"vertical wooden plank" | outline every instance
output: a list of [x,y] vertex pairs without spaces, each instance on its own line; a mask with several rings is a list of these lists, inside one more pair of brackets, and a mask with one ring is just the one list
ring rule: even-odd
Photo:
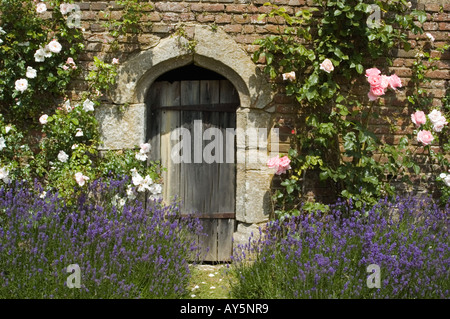
[[[180,172],[180,195],[182,202],[182,213],[190,213],[197,212],[199,208],[195,203],[195,198],[194,196],[199,183],[197,180],[198,176],[195,173],[195,164],[193,164],[194,156],[194,121],[197,117],[189,110],[180,112],[180,125],[190,131],[191,135],[190,143],[191,151],[191,157],[189,163],[181,163]],[[200,98],[200,81],[181,81],[181,106],[198,105]]]
[[218,223],[217,219],[203,219],[201,220],[203,227],[203,233],[206,234],[198,237],[201,242],[201,246],[202,256],[206,256],[204,258],[205,261],[217,261],[217,253],[218,245],[217,247],[218,242],[217,235],[217,223]]
[[180,87],[181,93],[181,105],[183,106],[196,105],[200,104],[200,81],[181,81]]
[[[173,197],[179,194],[180,165],[173,162],[171,158],[171,149],[180,141],[178,140],[171,141],[171,132],[180,126],[180,118],[179,111],[161,109],[160,142],[160,152],[162,165],[168,169],[163,174],[163,194],[165,202],[170,203]],[[160,96],[161,96],[160,101],[162,107],[169,106],[180,106],[180,82],[175,82],[171,83],[167,82],[162,82]]]
[[160,82],[159,87],[160,92],[158,93],[159,95],[159,103],[161,107],[169,106],[180,106],[180,81],[176,81],[172,83],[165,81],[164,82]]
[[227,218],[228,219],[217,219],[218,223],[217,229],[218,235],[218,239],[217,260],[222,261],[230,261],[232,254],[232,237],[234,232],[235,226],[235,219],[231,219]]
[[[203,142],[202,139],[202,113],[195,111],[181,111],[182,116],[181,120],[183,127],[189,130],[191,134],[191,163],[182,163],[181,168],[182,189],[181,192],[184,204],[183,205],[183,213],[192,213],[194,212],[202,214],[205,210],[204,199],[205,189],[209,185],[205,184],[202,159]],[[196,159],[195,156],[195,151],[199,151],[200,158]],[[196,164],[195,160],[199,160],[200,162]],[[197,147],[200,150],[196,150]]]
[[220,102],[221,104],[225,104],[239,102],[239,96],[238,92],[231,82],[227,80],[220,80]]
[[219,104],[220,100],[220,81],[216,80],[204,80],[200,81],[200,104],[205,105],[212,107],[215,105]]
[[[220,162],[223,158],[223,135],[220,129],[220,112],[204,112],[203,119],[207,118],[203,124],[204,126],[204,130],[211,129],[215,134],[210,137],[210,139],[205,139],[203,148],[209,156],[213,158],[213,163],[204,162],[203,166],[203,179],[208,186],[205,190],[205,212],[211,214],[217,213],[219,210],[218,204],[222,195],[220,191],[219,168]],[[211,146],[214,146],[213,150],[211,152]],[[210,147],[206,148],[208,144]]]
[[[228,141],[224,141],[222,149],[224,161],[218,165],[218,178],[219,182],[218,189],[218,194],[221,194],[217,198],[217,212],[235,212],[235,205],[236,173],[236,162],[228,163],[226,162],[227,152],[233,152],[233,158],[234,156],[235,150],[233,146],[235,145],[234,141],[228,144]],[[220,126],[222,131],[222,135],[226,138],[226,128],[236,128],[236,113],[220,113]],[[232,145],[231,150],[227,146]],[[235,138],[233,136],[229,138]]]

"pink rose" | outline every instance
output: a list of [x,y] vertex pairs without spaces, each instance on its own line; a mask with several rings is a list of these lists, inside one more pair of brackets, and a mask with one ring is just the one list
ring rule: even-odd
[[278,155],[277,157],[272,158],[268,160],[267,165],[270,168],[276,168],[278,169],[280,159]]
[[368,77],[367,80],[369,82],[370,86],[376,87],[381,86],[382,82],[382,76],[380,75],[372,75]]
[[384,89],[380,86],[375,86],[377,87],[371,87],[370,92],[374,96],[381,96],[385,94],[385,93]]
[[389,77],[385,75],[381,75],[381,81],[380,85],[383,89],[387,89],[388,88],[390,84],[389,79]]
[[441,117],[441,118],[433,123],[433,130],[436,132],[441,132],[443,128],[448,123],[445,118],[446,117]]
[[418,142],[420,142],[424,145],[428,145],[431,144],[434,139],[434,138],[431,132],[426,130],[422,130],[418,132],[417,137]]
[[368,96],[370,101],[374,101],[374,100],[378,99],[378,96],[374,95],[371,91],[368,93]]
[[276,174],[279,175],[283,174],[284,173],[289,169],[291,168],[290,163],[290,159],[287,157],[289,156],[282,156],[284,157],[280,158],[278,163],[279,165]]
[[329,73],[334,70],[334,68],[333,64],[330,59],[325,59],[320,65],[320,69],[325,71],[325,72]]
[[372,69],[367,69],[366,72],[366,77],[380,75],[381,73],[381,71],[379,69],[375,68],[370,68]]
[[112,60],[112,64],[119,64],[119,59],[117,58],[113,58]]
[[413,123],[417,126],[418,126],[422,125],[426,123],[426,116],[424,112],[422,111],[416,111],[415,113],[411,114],[411,119]]
[[395,90],[402,87],[401,79],[395,74],[392,75],[388,77],[389,85],[393,90]]
[[71,64],[75,65],[75,63],[73,59],[74,58],[69,57],[66,62],[66,64]]

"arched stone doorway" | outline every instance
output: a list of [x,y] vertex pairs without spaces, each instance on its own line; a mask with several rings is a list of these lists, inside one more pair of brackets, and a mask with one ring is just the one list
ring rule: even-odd
[[[98,110],[98,117],[105,149],[114,149],[133,148],[146,141],[148,135],[147,126],[149,115],[146,101],[152,84],[162,75],[175,69],[192,64],[219,74],[230,82],[237,92],[239,99],[239,106],[236,111],[236,157],[242,160],[236,162],[236,176],[235,207],[238,236],[234,235],[235,245],[241,238],[244,243],[249,240],[246,234],[240,237],[240,227],[246,229],[253,225],[267,222],[271,207],[269,192],[273,171],[267,168],[264,162],[251,161],[257,156],[263,158],[279,152],[268,144],[255,146],[245,134],[246,130],[259,128],[266,129],[265,139],[270,140],[275,136],[273,127],[272,118],[275,108],[271,103],[273,98],[271,88],[266,79],[248,55],[236,42],[220,29],[212,31],[210,27],[195,25],[192,39],[175,36],[162,39],[155,47],[132,56],[120,65],[116,88],[112,93],[113,104],[104,106]],[[197,44],[193,51],[187,49],[189,41]],[[126,105],[122,113],[118,109]]]

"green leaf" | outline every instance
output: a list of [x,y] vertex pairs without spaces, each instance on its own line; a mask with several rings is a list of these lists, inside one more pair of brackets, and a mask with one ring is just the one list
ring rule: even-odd
[[360,74],[362,74],[364,71],[364,67],[362,66],[364,65],[358,64],[356,66],[356,71]]
[[286,188],[287,193],[290,194],[294,191],[294,187],[292,185],[288,185]]

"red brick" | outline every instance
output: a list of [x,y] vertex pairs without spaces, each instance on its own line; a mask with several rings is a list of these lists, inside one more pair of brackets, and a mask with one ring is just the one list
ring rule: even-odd
[[225,32],[234,33],[240,33],[242,30],[242,25],[238,24],[228,24],[223,27],[223,29]]
[[90,4],[90,9],[95,11],[106,10],[108,6],[108,4],[104,2],[95,2]]
[[218,25],[219,24],[231,23],[231,17],[230,15],[222,14],[220,15],[216,15],[215,17],[215,21]]
[[439,26],[438,23],[434,22],[425,22],[423,25],[423,29],[426,31],[438,30]]
[[246,15],[234,15],[232,19],[233,22],[234,20],[234,23],[242,24],[246,24],[250,22],[250,16]]
[[442,21],[450,21],[450,14],[448,13],[437,13],[432,15],[432,20],[436,22],[437,21],[441,22]]
[[196,18],[197,21],[202,23],[209,22],[214,22],[215,20],[215,16],[211,14],[198,14]]
[[256,28],[252,25],[244,25],[243,28],[243,32],[246,33],[254,33],[255,29]]
[[450,31],[450,23],[445,22],[441,22],[440,24],[439,22],[439,30],[444,31]]
[[450,70],[436,70],[434,71],[430,71],[426,73],[426,76],[431,78],[440,79],[449,79],[450,77]]

